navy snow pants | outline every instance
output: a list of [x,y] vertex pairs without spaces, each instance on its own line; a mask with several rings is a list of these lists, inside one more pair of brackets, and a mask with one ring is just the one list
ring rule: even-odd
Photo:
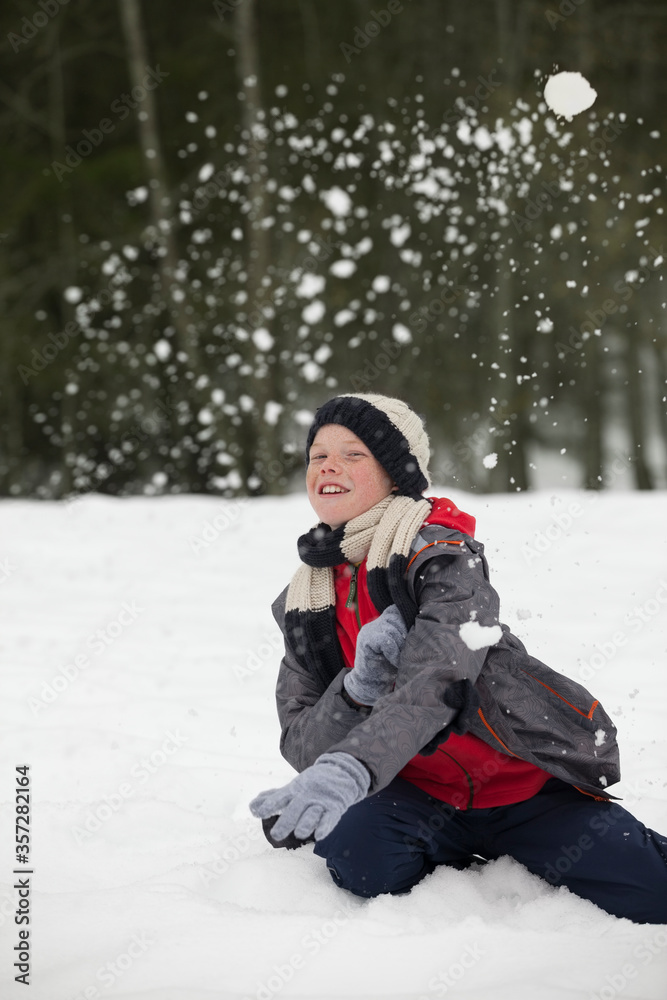
[[667,839],[646,827],[615,802],[597,801],[557,779],[550,779],[539,793],[524,802],[504,806],[460,811],[431,796],[404,779],[396,778],[390,785],[347,810],[331,834],[316,844],[314,853],[324,858],[336,884],[361,896],[406,892],[440,864],[465,869],[476,856],[489,861],[507,854],[555,886],[564,886],[610,913],[641,923],[667,923]]

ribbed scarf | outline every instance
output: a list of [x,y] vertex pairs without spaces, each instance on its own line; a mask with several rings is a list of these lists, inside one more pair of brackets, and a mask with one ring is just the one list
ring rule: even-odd
[[367,556],[367,581],[371,600],[380,613],[391,604],[397,604],[409,629],[414,623],[418,608],[408,594],[405,577],[412,541],[431,512],[430,501],[391,494],[364,513],[333,531],[328,525],[320,524],[298,539],[298,549],[303,565],[296,571],[288,589],[285,612],[285,622],[288,637],[296,653],[303,658],[324,689],[345,666],[337,636],[335,620],[336,599],[333,567],[345,562],[357,564]]

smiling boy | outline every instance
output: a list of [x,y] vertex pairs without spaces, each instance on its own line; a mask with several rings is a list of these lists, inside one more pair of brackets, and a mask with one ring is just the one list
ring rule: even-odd
[[331,424],[319,429],[309,450],[309,459],[306,476],[306,488],[311,505],[322,522],[334,529],[371,508],[396,488],[391,479],[363,442],[342,425]]
[[620,779],[615,727],[598,701],[581,686],[535,659],[499,619],[499,597],[491,585],[483,545],[474,539],[475,520],[446,499],[423,498],[428,485],[429,441],[420,418],[402,401],[371,393],[335,397],[318,410],[307,439],[307,493],[320,523],[298,540],[301,566],[272,608],[286,640],[276,693],[281,729],[281,752],[299,773],[287,786],[261,793],[250,805],[274,846],[296,846],[311,839],[337,885],[363,896],[407,891],[440,863],[463,869],[475,859],[491,860],[508,854],[554,885],[563,885],[614,914],[647,923],[667,922],[667,839],[647,828],[614,802],[607,789]]

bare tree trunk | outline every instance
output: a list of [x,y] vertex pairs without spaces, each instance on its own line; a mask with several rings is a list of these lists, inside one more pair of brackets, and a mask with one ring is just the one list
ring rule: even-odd
[[[73,209],[69,185],[59,185],[58,198],[58,233],[59,255],[57,264],[58,270],[58,286],[61,329],[74,318],[73,306],[67,302],[63,290],[75,283],[77,254],[73,218]],[[77,386],[76,373],[62,364],[63,377],[61,387],[60,415],[61,463],[58,493],[61,497],[70,494],[74,488],[74,472],[76,465],[76,448],[75,441],[77,394],[67,388]],[[66,146],[64,78],[60,42],[59,23],[55,20],[50,29],[49,95],[50,114],[49,119],[54,160]]]
[[159,132],[156,103],[153,91],[157,85],[156,77],[150,78],[150,86],[144,86],[149,67],[139,0],[119,0],[120,13],[127,46],[128,69],[133,88],[139,88],[145,95],[141,101],[141,114],[137,114],[138,133],[146,172],[149,178],[149,201],[155,241],[158,247],[158,264],[164,301],[174,327],[178,350],[186,366],[188,379],[192,379],[201,372],[195,324],[188,319],[184,298],[184,285],[177,281],[178,253],[173,230],[173,217],[174,211],[167,181],[167,175]]
[[[21,458],[24,443],[23,422],[23,412],[20,389],[17,381],[16,336],[12,325],[7,323],[0,337],[0,368],[4,373],[0,395],[0,425],[2,429],[2,435],[0,439],[0,496],[9,494],[12,485],[23,493],[25,480]],[[6,275],[11,273],[11,264],[3,241],[0,237],[0,274]],[[7,295],[7,281],[0,281],[0,314],[4,317],[8,316]]]
[[654,355],[655,370],[657,383],[658,423],[662,437],[663,453],[666,457],[664,461],[664,466],[667,470],[667,365],[665,359],[667,346],[655,337],[652,342],[652,347]]
[[637,342],[638,329],[634,327],[625,330],[626,349],[625,353],[626,369],[626,400],[628,424],[632,442],[632,451],[636,488],[641,489],[654,489],[654,482],[646,458],[647,445],[646,424],[643,406],[644,394],[640,355]]
[[585,429],[583,445],[584,488],[601,490],[603,477],[603,416],[602,411],[603,389],[603,363],[600,348],[600,338],[593,336],[588,341],[582,352],[586,365],[581,381],[584,394],[581,400],[581,409],[585,416]]
[[[269,304],[271,248],[268,228],[263,223],[268,214],[266,183],[267,175],[266,158],[267,130],[262,107],[260,80],[260,64],[255,0],[243,0],[235,13],[235,25],[237,52],[237,67],[242,95],[242,137],[246,147],[247,205],[245,228],[247,255],[247,311],[249,315],[263,314],[263,326],[273,341],[272,310],[266,308]],[[244,425],[242,446],[245,457],[244,470],[246,479],[253,477],[250,489],[274,492],[276,476],[269,473],[271,463],[278,458],[278,438],[276,425],[266,420],[267,403],[280,400],[277,382],[277,351],[258,340],[256,344],[251,337],[248,343],[249,361],[254,373],[251,390],[254,406],[249,416],[253,426]],[[258,476],[262,485],[251,486]]]

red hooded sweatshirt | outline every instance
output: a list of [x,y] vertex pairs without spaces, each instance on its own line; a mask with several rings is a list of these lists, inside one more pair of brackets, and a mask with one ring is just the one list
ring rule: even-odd
[[[453,734],[430,756],[414,756],[398,775],[413,783],[432,796],[461,809],[496,807],[522,801],[535,795],[549,778],[549,774],[536,766],[493,749],[472,733],[461,735]],[[349,562],[334,567],[336,598],[336,627],[346,666],[353,669],[358,628],[380,616],[371,601],[366,580],[366,559],[357,568],[355,602],[349,601],[351,581],[354,568]],[[443,498],[432,500],[432,511],[424,523],[445,525],[474,537],[475,518],[460,511],[452,501]]]

